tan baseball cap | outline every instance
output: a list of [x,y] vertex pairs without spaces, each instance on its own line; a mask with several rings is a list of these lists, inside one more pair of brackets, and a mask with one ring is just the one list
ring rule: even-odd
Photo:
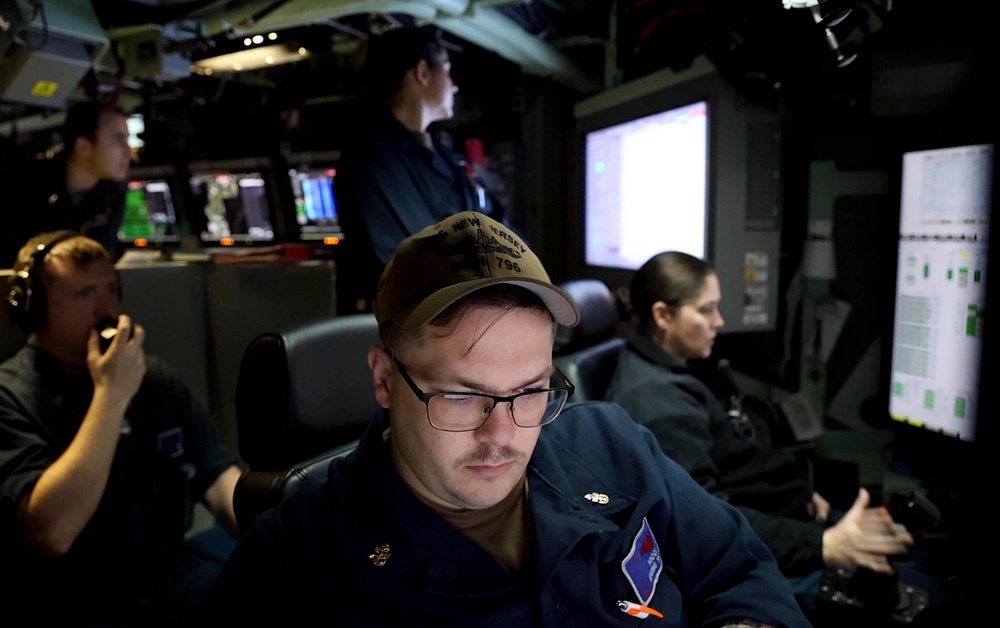
[[468,211],[456,214],[407,238],[400,244],[380,278],[374,304],[374,312],[379,325],[390,319],[403,329],[416,329],[426,324],[457,300],[479,289],[496,284],[510,284],[523,287],[540,297],[558,324],[574,327],[580,320],[579,311],[567,293],[551,283],[545,269],[534,253],[523,244],[521,237],[504,225],[481,213]]

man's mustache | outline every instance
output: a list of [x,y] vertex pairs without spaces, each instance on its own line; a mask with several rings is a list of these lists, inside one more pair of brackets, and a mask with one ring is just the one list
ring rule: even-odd
[[481,445],[477,450],[459,460],[457,467],[474,466],[493,466],[511,462],[525,462],[527,458],[523,452],[511,446],[495,447],[487,445]]

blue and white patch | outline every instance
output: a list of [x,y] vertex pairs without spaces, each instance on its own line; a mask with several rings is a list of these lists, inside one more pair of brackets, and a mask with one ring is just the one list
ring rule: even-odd
[[635,593],[643,605],[647,605],[653,597],[657,583],[663,568],[662,558],[658,545],[646,518],[644,518],[641,528],[634,540],[630,553],[622,562],[622,570]]

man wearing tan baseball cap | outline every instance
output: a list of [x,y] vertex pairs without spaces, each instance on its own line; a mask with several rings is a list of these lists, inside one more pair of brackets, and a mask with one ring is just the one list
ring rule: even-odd
[[210,603],[209,619],[277,615],[285,625],[574,626],[638,625],[638,619],[651,618],[657,626],[808,626],[775,562],[739,512],[702,490],[679,466],[664,456],[655,438],[614,404],[598,402],[565,405],[574,388],[551,362],[555,324],[576,325],[580,315],[568,295],[552,283],[538,258],[502,224],[476,212],[463,212],[421,231],[402,242],[380,278],[374,309],[382,343],[368,352],[377,401],[386,411],[372,423],[354,454],[331,465],[328,480],[320,489],[305,489],[257,519],[223,572]]

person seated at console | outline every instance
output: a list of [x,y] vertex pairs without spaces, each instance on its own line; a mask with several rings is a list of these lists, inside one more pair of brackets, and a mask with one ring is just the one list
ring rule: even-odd
[[808,626],[772,556],[737,510],[707,493],[663,453],[650,432],[632,421],[617,405],[598,402],[565,405],[574,387],[552,364],[555,324],[576,325],[580,315],[568,295],[551,283],[540,261],[506,226],[477,212],[461,212],[404,239],[381,277],[374,307],[382,342],[367,354],[377,401],[383,407],[352,454],[331,464],[325,485],[306,488],[258,517],[231,556],[209,600],[206,626],[262,617],[280,617],[282,625],[403,626],[635,626],[638,617],[658,617],[657,626]]
[[[7,287],[9,315],[29,336],[27,345],[0,366],[0,556],[6,579],[7,612],[14,616],[29,616],[38,625],[189,626],[233,545],[236,528],[232,502],[233,490],[240,473],[232,455],[219,446],[208,416],[182,381],[155,358],[144,353],[145,329],[119,310],[120,281],[107,250],[98,242],[68,230],[37,235],[21,248]],[[190,498],[202,500],[231,536],[213,527],[185,541],[190,521]],[[98,330],[106,325],[115,333],[105,350]]]
[[703,488],[740,509],[762,540],[771,548],[783,573],[789,577],[802,608],[808,612],[815,608],[824,565],[858,566],[883,574],[893,573],[889,558],[903,554],[914,539],[883,507],[870,507],[870,494],[861,488],[851,508],[834,522],[829,502],[813,490],[808,470],[791,451],[773,446],[765,425],[757,425],[738,413],[732,416],[704,381],[697,376],[689,361],[709,359],[718,330],[725,324],[718,308],[722,297],[717,274],[705,261],[684,253],[670,251],[652,257],[632,276],[629,292],[636,332],[624,349],[605,397],[621,405],[635,421],[651,430],[665,453],[684,467]]

